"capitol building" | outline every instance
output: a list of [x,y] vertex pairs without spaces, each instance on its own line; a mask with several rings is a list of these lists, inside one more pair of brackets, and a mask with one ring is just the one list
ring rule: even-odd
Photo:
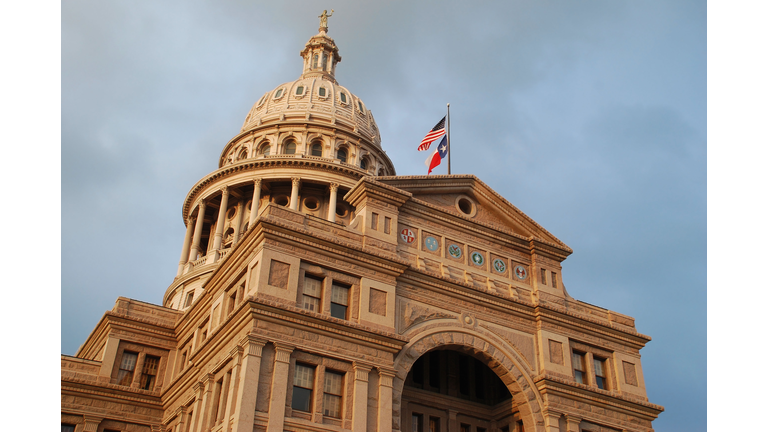
[[61,432],[250,432],[254,431],[503,432],[647,432],[663,409],[647,399],[640,351],[652,338],[638,332],[632,317],[579,301],[566,290],[562,262],[574,251],[473,175],[398,176],[368,105],[334,77],[342,57],[324,21],[300,52],[303,60],[299,77],[258,96],[235,137],[225,143],[215,169],[193,185],[180,206],[186,230],[174,279],[164,292],[158,287],[158,305],[119,296],[113,308],[105,313],[74,356],[61,355]]

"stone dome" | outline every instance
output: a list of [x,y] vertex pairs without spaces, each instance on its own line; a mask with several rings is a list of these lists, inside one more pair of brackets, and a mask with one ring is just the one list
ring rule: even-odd
[[301,77],[294,81],[284,83],[263,95],[254,105],[246,118],[240,133],[249,131],[270,123],[283,123],[291,121],[321,123],[352,133],[368,143],[381,147],[381,139],[379,130],[371,112],[362,100],[337,82],[334,75],[336,64],[342,60],[334,41],[322,31],[309,40],[300,54],[304,59],[304,68]]

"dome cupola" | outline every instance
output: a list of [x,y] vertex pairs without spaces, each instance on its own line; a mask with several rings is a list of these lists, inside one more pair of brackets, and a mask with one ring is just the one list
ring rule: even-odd
[[338,83],[335,77],[335,67],[341,60],[338,47],[328,35],[327,19],[330,15],[324,11],[321,17],[319,33],[309,39],[300,53],[303,60],[303,69],[299,79],[282,84],[261,96],[250,110],[239,133],[225,145],[218,163],[218,169],[204,177],[193,186],[183,204],[182,213],[187,229],[176,278],[166,293],[163,304],[178,309],[186,309],[203,290],[204,283],[221,261],[259,221],[260,214],[279,212],[289,218],[305,218],[324,225],[330,230],[346,227],[356,231],[359,222],[354,204],[345,200],[346,195],[364,176],[394,176],[395,169],[390,159],[382,149],[380,133],[371,112],[360,98]]

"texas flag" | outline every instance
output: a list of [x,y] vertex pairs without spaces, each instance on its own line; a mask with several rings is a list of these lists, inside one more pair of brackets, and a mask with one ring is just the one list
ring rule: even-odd
[[445,158],[448,153],[447,135],[442,137],[442,139],[437,147],[431,155],[425,161],[425,165],[429,168],[428,173],[429,175],[432,170],[440,164],[442,159]]

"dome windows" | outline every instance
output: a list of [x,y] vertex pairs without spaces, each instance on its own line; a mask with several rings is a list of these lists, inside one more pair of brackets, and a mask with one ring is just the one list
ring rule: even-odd
[[319,87],[318,90],[318,95],[322,98],[328,97],[327,96],[327,91],[325,87]]
[[265,142],[259,147],[258,154],[265,156],[269,156],[270,154],[271,147],[269,143]]
[[318,67],[318,62],[319,56],[318,54],[314,54],[312,64],[312,69],[317,69]]
[[339,95],[340,101],[343,105],[347,105],[348,103],[348,98],[345,92],[340,92]]
[[274,94],[274,99],[279,99],[283,96],[284,92],[284,90],[285,89],[281,88],[277,90],[276,90]]
[[246,159],[248,157],[248,153],[247,149],[243,148],[239,153],[237,159],[240,160]]
[[316,142],[311,145],[310,152],[311,156],[323,157],[322,156],[322,146],[320,143]]
[[305,86],[301,85],[297,87],[295,93],[296,96],[302,96],[304,93]]
[[291,141],[287,141],[284,145],[284,149],[283,154],[295,154],[296,152],[296,144],[294,141],[290,140]]
[[360,100],[358,100],[358,104],[359,110],[362,114],[363,113],[365,112],[362,104]]
[[339,149],[337,152],[337,159],[338,159],[342,162],[346,163],[347,161],[347,150],[345,149]]
[[266,94],[265,96],[262,96],[262,97],[259,101],[257,105],[257,108],[262,106],[266,98]]

